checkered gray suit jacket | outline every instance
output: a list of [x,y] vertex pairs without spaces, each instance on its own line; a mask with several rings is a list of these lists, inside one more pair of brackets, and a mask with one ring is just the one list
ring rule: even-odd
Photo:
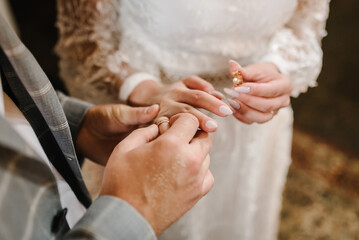
[[85,215],[73,229],[69,230],[65,217],[67,210],[62,209],[56,184],[53,174],[47,166],[31,148],[13,129],[6,119],[0,117],[0,239],[7,240],[34,239],[38,240],[47,239],[132,239],[137,240],[156,239],[153,230],[145,219],[133,208],[128,204],[120,199],[109,196],[101,197],[91,204],[89,195],[82,178],[72,138],[77,132],[82,120],[90,105],[81,101],[67,97],[62,94],[57,95],[46,76],[32,55],[21,42],[6,21],[0,15],[0,69],[4,87],[9,95],[23,113],[33,128],[48,158],[69,184],[80,201],[89,208]]

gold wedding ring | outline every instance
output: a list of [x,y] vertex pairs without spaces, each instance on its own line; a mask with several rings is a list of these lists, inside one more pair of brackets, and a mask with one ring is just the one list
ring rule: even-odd
[[169,123],[169,118],[164,116],[163,116],[159,118],[158,118],[156,122],[155,123],[158,127],[162,124],[165,123]]
[[235,87],[237,87],[243,84],[244,80],[243,82],[243,77],[241,73],[239,71],[235,71],[232,75],[233,85]]

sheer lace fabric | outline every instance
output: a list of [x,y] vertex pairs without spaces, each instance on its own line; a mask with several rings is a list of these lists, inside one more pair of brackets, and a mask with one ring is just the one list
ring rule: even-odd
[[[292,95],[297,96],[309,87],[315,86],[322,62],[321,38],[326,35],[325,24],[329,9],[329,0],[210,0],[177,0],[58,0],[59,13],[58,24],[61,34],[57,49],[60,59],[61,74],[68,86],[71,94],[96,103],[117,101],[117,92],[112,90],[113,83],[128,73],[128,67],[151,73],[169,83],[193,74],[201,75],[218,89],[231,86],[231,80],[228,74],[228,60],[233,59],[244,65],[259,62],[270,61],[275,63],[283,73],[288,75],[293,82],[294,87]],[[172,227],[162,235],[162,239],[216,240],[221,239],[275,239],[278,223],[282,191],[290,161],[291,134],[293,121],[291,107],[280,110],[273,120],[265,124],[246,125],[231,117],[223,118],[215,117],[219,124],[218,130],[215,134],[215,144],[211,154],[211,168],[216,179],[214,190]]]
[[127,60],[119,50],[120,35],[121,31],[119,20],[119,13],[116,8],[119,2],[110,0],[62,0],[58,2],[58,20],[57,24],[60,34],[60,39],[55,50],[60,57],[60,73],[68,87],[71,94],[88,101],[97,103],[113,101],[117,101],[117,93],[114,92],[114,83],[117,78],[121,78],[128,73],[126,65]]

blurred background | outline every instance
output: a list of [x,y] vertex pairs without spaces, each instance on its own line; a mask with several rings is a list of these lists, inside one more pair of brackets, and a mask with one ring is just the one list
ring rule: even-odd
[[[348,0],[344,1],[332,0],[330,13],[327,25],[328,36],[323,40],[324,59],[322,72],[318,80],[319,86],[310,90],[296,99],[292,99],[295,116],[295,127],[293,141],[293,162],[290,169],[285,191],[283,195],[283,207],[281,215],[281,224],[279,232],[279,239],[316,239],[320,240],[339,239],[359,239],[359,87],[359,0]],[[56,12],[56,5],[55,0],[10,0],[10,5],[14,13],[16,25],[23,41],[36,57],[56,88],[67,92],[58,76],[57,59],[54,53],[53,49],[57,39],[57,30],[55,26]]]

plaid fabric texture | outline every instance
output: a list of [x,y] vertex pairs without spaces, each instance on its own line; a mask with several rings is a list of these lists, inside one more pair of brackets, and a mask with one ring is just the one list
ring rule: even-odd
[[4,87],[9,86],[8,88],[12,93],[8,94],[15,97],[14,101],[18,106],[32,126],[36,134],[50,161],[69,184],[80,201],[87,207],[91,204],[91,200],[82,178],[73,143],[69,126],[61,104],[49,80],[29,50],[24,46],[15,33],[0,16],[0,45],[2,50],[0,50],[0,65],[2,70]]

